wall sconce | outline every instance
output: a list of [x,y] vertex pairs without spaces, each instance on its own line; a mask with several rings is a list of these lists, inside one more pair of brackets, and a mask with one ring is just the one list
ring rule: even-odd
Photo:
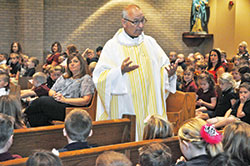
[[229,2],[229,6],[232,7],[234,4],[233,0],[230,0]]

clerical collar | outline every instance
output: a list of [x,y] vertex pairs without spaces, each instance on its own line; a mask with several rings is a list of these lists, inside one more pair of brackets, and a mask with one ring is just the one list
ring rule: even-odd
[[131,38],[134,39],[140,37],[138,36],[132,36],[130,35],[124,30],[127,35]]

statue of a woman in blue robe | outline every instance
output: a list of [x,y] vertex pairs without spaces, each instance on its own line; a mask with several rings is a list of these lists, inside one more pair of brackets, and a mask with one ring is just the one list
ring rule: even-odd
[[208,0],[193,0],[192,4],[191,15],[191,21],[190,19],[191,25],[191,32],[203,32],[204,34],[205,30],[204,29],[207,23],[207,19],[206,6],[208,4]]

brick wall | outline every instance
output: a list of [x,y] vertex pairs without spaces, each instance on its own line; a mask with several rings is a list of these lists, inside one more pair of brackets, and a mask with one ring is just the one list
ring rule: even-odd
[[[124,6],[133,1],[128,1],[86,0],[26,0],[0,0],[0,37],[0,51],[9,52],[10,43],[14,40],[20,41],[23,47],[24,52],[32,56],[36,56],[42,59],[50,50],[51,44],[55,41],[59,41],[62,45],[64,51],[68,44],[75,44],[81,52],[87,48],[94,49],[100,45],[104,45],[108,39],[110,39],[121,26],[121,11]],[[198,47],[187,47],[182,40],[182,33],[189,31],[189,23],[191,6],[192,0],[145,0],[136,2],[143,10],[148,21],[145,27],[145,33],[154,37],[157,41],[167,53],[175,49],[179,53],[185,53],[186,55],[191,52],[200,51],[204,53],[208,51],[212,46],[212,42],[206,42]]]
[[0,52],[4,52],[9,53],[10,49],[10,44],[13,42],[11,41],[17,40],[16,35],[16,22],[17,4],[17,0],[0,0]]

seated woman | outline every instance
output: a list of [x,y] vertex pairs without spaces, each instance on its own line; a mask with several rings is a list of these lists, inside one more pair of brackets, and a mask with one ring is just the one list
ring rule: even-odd
[[58,42],[54,42],[51,47],[51,50],[52,54],[49,54],[46,58],[46,64],[43,65],[43,69],[45,69],[47,65],[50,65],[55,66],[59,64],[58,59],[61,54],[62,48],[60,43]]
[[80,54],[75,53],[68,57],[67,66],[67,73],[59,77],[49,92],[49,96],[43,96],[33,101],[30,105],[25,111],[25,113],[29,122],[32,127],[50,125],[52,120],[58,120],[63,121],[65,118],[65,108],[68,106],[87,106],[90,102],[92,98],[94,91],[94,84],[90,76],[86,72],[86,63],[83,59]]
[[224,67],[222,65],[221,57],[221,53],[220,51],[216,49],[212,49],[209,53],[209,55],[208,66],[207,71],[212,74],[214,79],[215,83],[217,83],[217,78],[219,78],[225,71]]

